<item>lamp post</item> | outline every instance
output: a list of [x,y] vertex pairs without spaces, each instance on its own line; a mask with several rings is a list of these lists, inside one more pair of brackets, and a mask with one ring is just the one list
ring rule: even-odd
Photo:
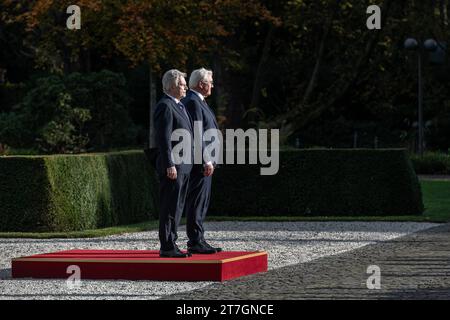
[[423,157],[424,147],[424,137],[423,114],[423,88],[422,71],[423,55],[424,51],[435,51],[438,46],[437,42],[433,39],[428,39],[423,42],[423,44],[419,44],[419,41],[413,38],[409,38],[405,40],[404,45],[405,49],[410,50],[414,50],[418,52],[418,153]]

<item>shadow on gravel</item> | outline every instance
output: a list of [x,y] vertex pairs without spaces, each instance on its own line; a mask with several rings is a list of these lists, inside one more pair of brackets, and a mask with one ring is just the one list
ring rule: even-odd
[[11,279],[12,275],[11,274],[11,269],[9,268],[7,269],[0,269],[0,280],[4,280]]
[[[205,226],[206,232],[223,231],[281,231],[304,232],[390,232],[397,233],[412,232],[441,225],[437,223],[423,222],[407,222],[359,221],[328,221],[324,222],[316,221],[288,222],[252,222],[208,222]],[[179,230],[184,230],[184,227]]]

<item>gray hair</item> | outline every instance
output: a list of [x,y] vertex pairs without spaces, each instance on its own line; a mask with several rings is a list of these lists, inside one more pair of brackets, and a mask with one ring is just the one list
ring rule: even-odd
[[191,74],[189,81],[189,86],[190,88],[194,88],[197,87],[199,82],[204,81],[207,77],[209,75],[213,76],[212,75],[213,72],[204,68],[199,68],[201,69],[194,70]]
[[187,74],[180,71],[176,69],[171,69],[164,74],[162,78],[162,82],[163,88],[164,93],[168,94],[170,90],[173,86],[178,86],[180,81],[181,76],[182,77],[186,78]]

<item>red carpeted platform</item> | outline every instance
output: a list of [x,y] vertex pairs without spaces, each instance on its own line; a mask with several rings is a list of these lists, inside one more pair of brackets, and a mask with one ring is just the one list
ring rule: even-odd
[[196,254],[188,258],[159,258],[159,251],[93,250],[71,250],[12,259],[12,278],[62,278],[67,279],[71,274],[67,273],[67,268],[72,265],[78,266],[81,271],[81,279],[113,279],[136,280],[185,281],[223,281],[260,272],[267,271],[268,264],[267,253],[263,251],[249,252],[228,251],[209,255]]

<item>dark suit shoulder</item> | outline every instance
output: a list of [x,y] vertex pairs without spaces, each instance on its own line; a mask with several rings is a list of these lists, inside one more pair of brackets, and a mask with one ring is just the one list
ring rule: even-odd
[[191,92],[191,93],[186,96],[182,101],[193,120],[194,121],[201,121],[203,118],[203,112],[200,100],[195,94]]
[[173,112],[172,108],[175,103],[171,98],[167,97],[162,97],[158,102],[155,107],[154,113],[156,114],[161,113]]
[[186,106],[189,104],[192,104],[197,102],[198,98],[194,93],[190,92],[180,101]]
[[156,107],[163,106],[168,106],[173,104],[171,103],[174,103],[172,99],[166,96],[164,96],[157,102]]
[[159,114],[163,114],[169,111],[170,111],[168,104],[166,101],[162,101],[160,100],[155,107],[154,113],[155,115]]
[[183,100],[183,104],[187,107],[185,108],[192,109],[201,109],[201,105],[200,101],[193,99],[188,99],[184,101]]

